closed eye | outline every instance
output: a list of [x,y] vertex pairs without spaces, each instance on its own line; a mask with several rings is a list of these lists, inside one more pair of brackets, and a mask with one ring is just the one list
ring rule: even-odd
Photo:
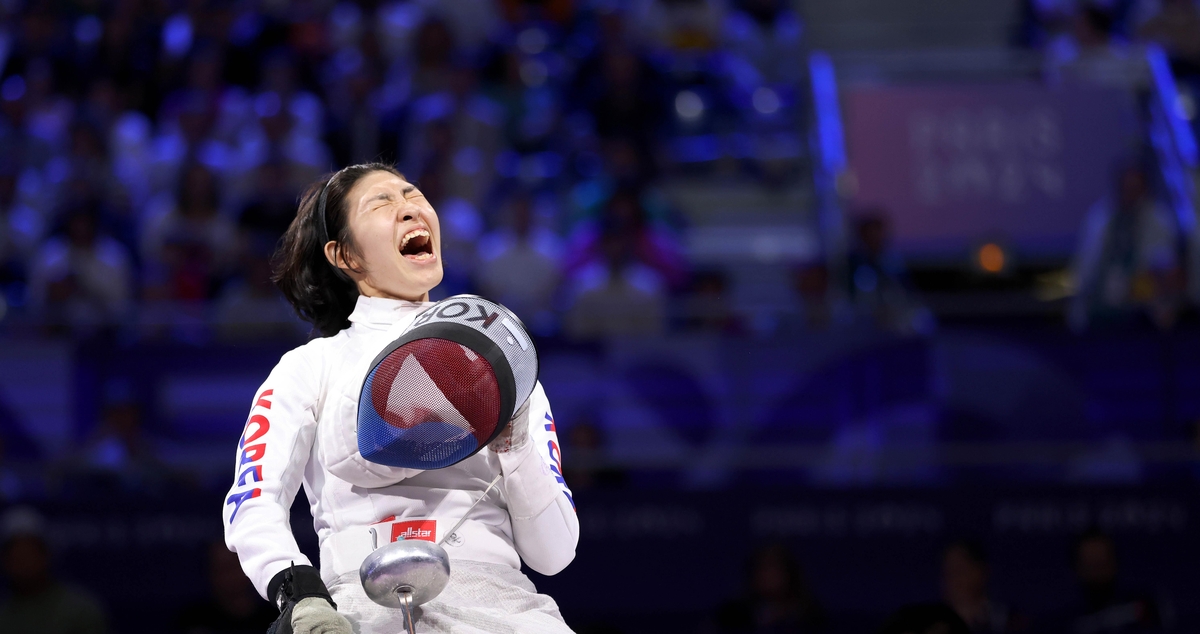
[[[387,192],[377,194],[368,201],[370,205],[370,211],[376,211],[385,207],[390,203],[394,202],[395,199],[391,193]],[[383,203],[381,204],[374,204],[376,203]]]

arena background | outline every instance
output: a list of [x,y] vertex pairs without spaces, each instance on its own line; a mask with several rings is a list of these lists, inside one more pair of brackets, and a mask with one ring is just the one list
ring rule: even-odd
[[[1196,231],[1200,8],[1191,0],[407,0],[360,2],[260,0],[0,0],[0,492],[5,540],[32,524],[52,549],[52,575],[99,603],[109,632],[250,632],[271,615],[221,545],[220,511],[253,392],[282,353],[310,336],[271,284],[269,257],[303,186],[335,167],[378,158],[395,164],[427,194],[442,218],[446,277],[434,297],[476,291],[512,307],[535,332],[582,528],[577,560],[561,575],[535,579],[578,632],[878,632],[902,607],[947,602],[983,632],[1200,632],[1200,494],[1200,232]],[[315,560],[315,535],[304,503],[293,508],[294,529]],[[15,573],[6,549],[3,588]]]

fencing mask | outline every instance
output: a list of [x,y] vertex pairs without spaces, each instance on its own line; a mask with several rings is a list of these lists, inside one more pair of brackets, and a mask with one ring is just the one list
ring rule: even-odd
[[428,470],[449,466],[470,457],[502,433],[517,410],[530,396],[537,380],[538,362],[535,347],[518,318],[505,307],[477,296],[459,295],[441,300],[420,314],[409,328],[374,359],[362,386],[358,405],[357,434],[359,453],[368,461],[393,467]]

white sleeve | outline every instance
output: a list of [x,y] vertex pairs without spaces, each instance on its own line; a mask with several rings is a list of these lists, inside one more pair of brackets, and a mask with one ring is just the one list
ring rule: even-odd
[[290,528],[290,508],[301,484],[315,434],[316,425],[315,414],[320,381],[317,368],[298,349],[284,355],[257,393],[237,449],[235,480],[225,500],[223,522],[227,547],[238,554],[242,569],[265,599],[268,585],[273,576],[290,565],[312,565],[299,549]]
[[502,483],[511,520],[516,550],[527,566],[543,575],[553,575],[561,571],[573,560],[578,540],[579,526],[571,493],[562,476],[562,460],[554,420],[544,391],[539,382],[530,398],[528,418],[530,441],[516,452],[498,454],[503,475]]

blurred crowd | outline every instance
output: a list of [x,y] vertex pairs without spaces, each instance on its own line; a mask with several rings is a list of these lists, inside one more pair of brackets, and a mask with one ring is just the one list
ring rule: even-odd
[[[904,605],[895,610],[877,631],[883,634],[1009,634],[1039,632],[1068,632],[1095,634],[1175,631],[1169,599],[1157,599],[1122,582],[1115,543],[1108,534],[1093,528],[1075,537],[1064,563],[1072,567],[1077,585],[1076,595],[1060,597],[1055,608],[1037,618],[1008,603],[991,586],[992,569],[986,548],[978,541],[958,539],[944,545],[939,555],[941,596],[927,598],[929,602]],[[824,632],[836,628],[835,620],[821,605],[818,588],[812,588],[796,556],[783,543],[761,545],[748,559],[743,595],[722,605],[705,630],[720,634],[803,634]]]
[[[1178,631],[1170,597],[1156,597],[1122,579],[1116,544],[1110,535],[1092,528],[1076,537],[1061,565],[1071,567],[1077,588],[1054,601],[1055,607],[1036,616],[1006,602],[991,583],[993,566],[984,547],[974,540],[956,540],[943,545],[938,562],[941,595],[930,595],[926,602],[899,606],[882,622],[861,631],[888,634],[1006,634],[1045,632],[1073,632],[1081,634],[1157,633]],[[47,538],[47,520],[29,507],[18,507],[0,516],[0,581],[10,591],[0,602],[0,631],[48,634],[102,634],[114,630],[104,603],[83,587],[62,576],[60,562]],[[707,634],[812,634],[849,631],[841,616],[823,606],[821,584],[813,585],[794,552],[782,542],[760,544],[748,556],[737,595],[720,602],[712,614],[676,618],[671,631]],[[277,611],[259,597],[241,570],[237,557],[220,542],[212,542],[201,553],[206,566],[198,572],[204,592],[187,603],[173,607],[167,623],[159,623],[154,631],[188,634],[258,634],[267,630]],[[625,630],[609,617],[579,619],[571,625],[582,634],[619,634]]]
[[[1071,266],[1073,298],[1066,319],[1073,330],[1148,327],[1169,331],[1182,319],[1193,317],[1200,300],[1200,236],[1193,220],[1180,219],[1167,204],[1160,171],[1147,147],[1113,168],[1111,181],[1097,193],[1098,199],[1080,229],[1079,244]],[[1179,94],[1175,113],[1192,123],[1194,135],[1200,131],[1200,2],[1194,0],[1023,0],[1017,44],[1044,52],[1049,81],[1072,82],[1144,92],[1149,87],[1151,71],[1141,51],[1150,44],[1162,48]]]
[[1135,54],[1138,46],[1151,43],[1162,47],[1167,54],[1176,77],[1184,81],[1189,104],[1183,104],[1195,118],[1195,82],[1200,76],[1200,5],[1193,0],[1022,0],[1022,19],[1017,36],[1018,45],[1045,50],[1051,67],[1056,72],[1073,78],[1103,85],[1125,87],[1132,81],[1145,81],[1146,69]]
[[[820,255],[794,268],[787,313],[764,324],[732,307],[731,280],[722,268],[696,268],[686,256],[686,221],[663,190],[670,181],[748,183],[769,190],[807,182],[802,22],[790,0],[512,0],[321,2],[195,0],[15,1],[0,2],[0,326],[23,323],[45,335],[87,337],[100,333],[191,341],[302,338],[307,331],[271,286],[270,253],[294,214],[297,192],[322,174],[346,164],[379,159],[397,164],[426,194],[442,217],[445,278],[437,296],[478,291],[513,307],[538,334],[579,338],[681,329],[786,333],[865,323],[901,332],[926,332],[933,324],[889,242],[887,210],[869,210],[852,216],[848,254]],[[1195,117],[1200,54],[1200,11],[1193,0],[1026,0],[1018,43],[1045,51],[1051,75],[1127,85],[1146,74],[1133,45],[1153,41],[1165,47],[1183,91],[1179,108]],[[1076,266],[1095,269],[1105,257],[1128,257],[1166,271],[1161,251],[1129,254],[1084,244]],[[1081,289],[1112,288],[1093,270],[1076,270]],[[1108,221],[1094,220],[1082,233],[1094,244]],[[1088,310],[1074,308],[1071,324],[1087,323]],[[1136,285],[1125,297],[1144,297],[1147,285]],[[1188,256],[1178,248],[1179,269],[1188,268]],[[1159,286],[1190,283],[1181,274]],[[1117,213],[1113,231],[1129,234]]]
[[[22,316],[48,334],[83,336],[114,330],[188,341],[304,333],[270,286],[269,254],[295,213],[296,193],[323,173],[346,164],[380,159],[394,163],[425,192],[442,218],[446,275],[440,294],[481,291],[513,307],[542,333],[655,332],[675,323],[665,300],[692,292],[694,284],[679,245],[680,220],[656,187],[664,175],[683,173],[778,184],[801,173],[798,99],[800,26],[788,2],[777,0],[698,1],[512,0],[325,2],[116,0],[111,2],[19,1],[0,3],[0,296],[10,317]],[[741,150],[722,150],[725,162],[709,160],[705,149],[677,141],[734,134]],[[628,315],[630,305],[658,307]]]

